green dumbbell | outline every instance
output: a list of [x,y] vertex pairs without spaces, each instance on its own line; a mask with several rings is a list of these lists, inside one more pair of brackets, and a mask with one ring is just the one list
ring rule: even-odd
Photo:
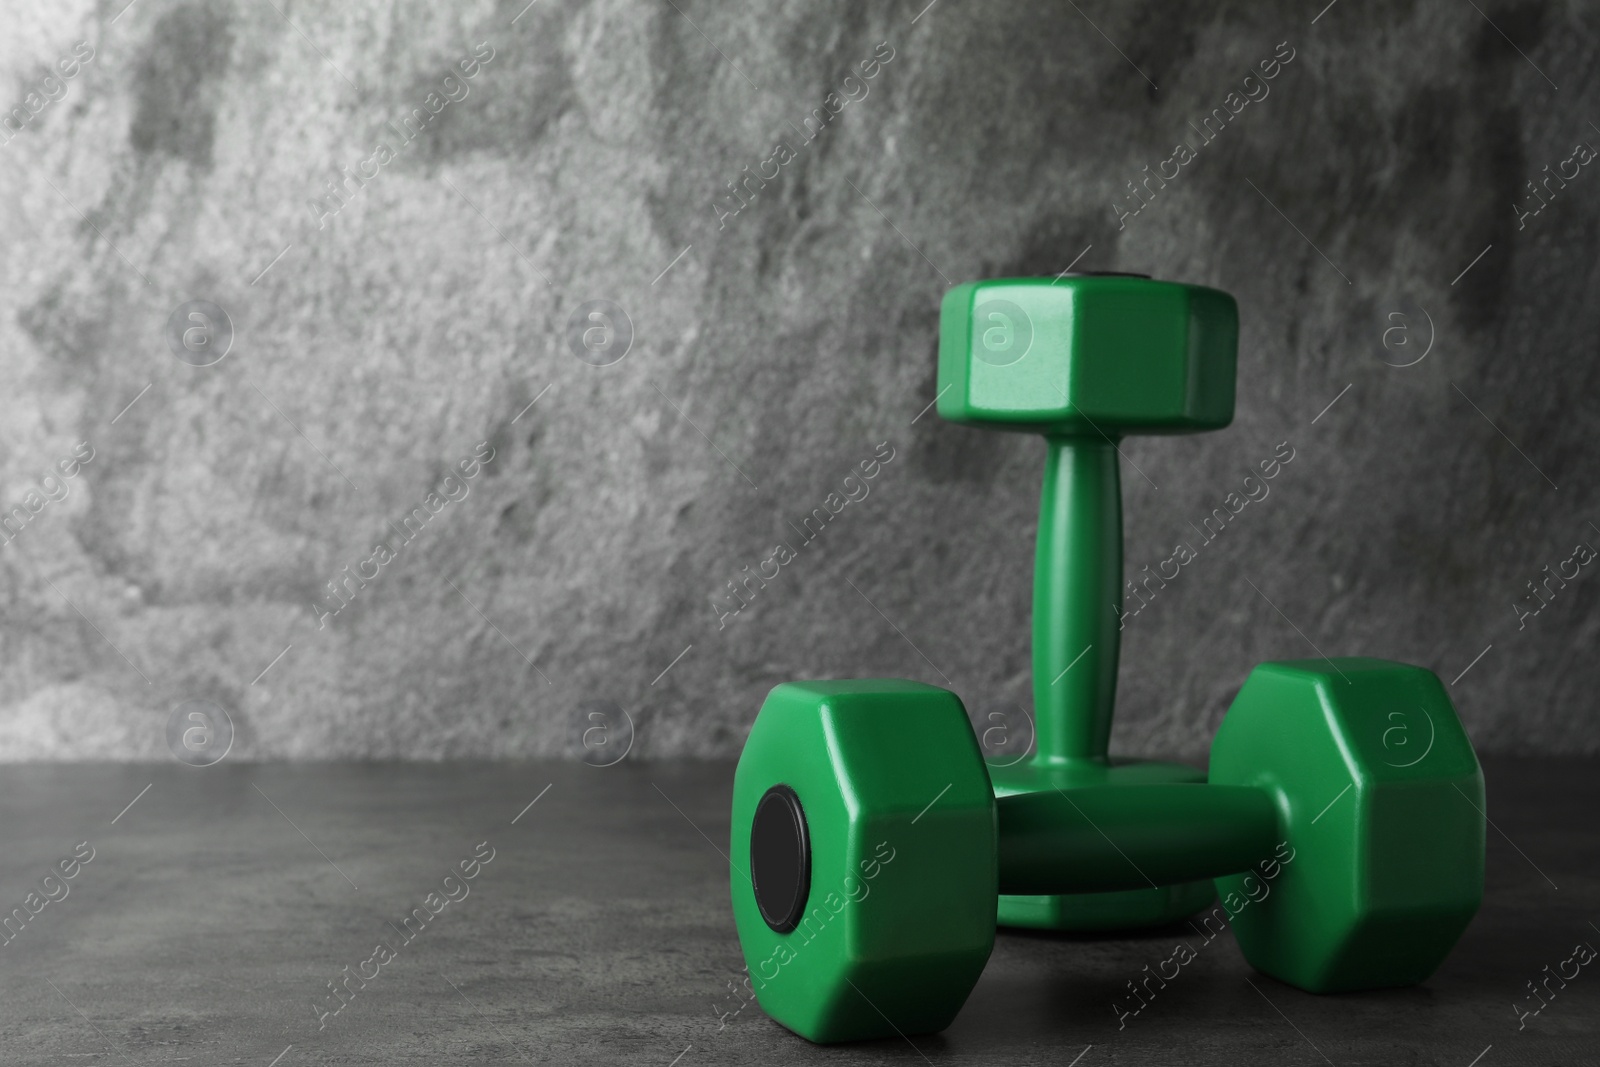
[[1199,922],[1232,925],[1246,958],[1260,970],[1313,992],[1382,987],[1423,981],[1450,950],[1481,900],[1484,839],[1483,782],[1476,758],[1439,679],[1425,669],[1366,658],[1263,663],[1252,673],[1228,712],[1212,748],[1210,778],[1185,765],[1108,758],[1118,641],[1114,607],[1120,584],[1120,495],[1115,443],[1122,435],[1218,429],[1231,419],[1237,310],[1226,293],[1124,275],[984,282],[954,288],[944,299],[940,347],[940,414],[955,421],[1042,433],[1049,447],[1035,577],[1034,675],[1037,751],[1029,763],[1002,769],[985,766],[960,699],[946,690],[898,679],[792,683],[774,688],[753,725],[735,776],[731,846],[733,910],[755,997],[773,1018],[815,1042],[934,1032],[952,1021],[988,960],[997,923],[1062,928],[1116,927],[1169,921],[1223,901]]
[[[1238,312],[1233,298],[1220,291],[1126,275],[987,281],[955,287],[944,298],[940,332],[938,409],[942,417],[960,424],[1037,433],[1044,437],[1047,450],[1035,561],[1032,635],[1035,756],[1026,763],[994,770],[995,790],[1002,795],[1095,784],[1205,781],[1203,772],[1183,764],[1107,760],[1121,637],[1116,607],[1122,601],[1122,533],[1118,442],[1126,435],[1186,433],[1223,428],[1233,419]],[[1007,895],[1000,904],[1001,925],[1072,929],[1104,929],[1165,922],[1193,912],[1212,899],[1208,880],[1092,895]]]

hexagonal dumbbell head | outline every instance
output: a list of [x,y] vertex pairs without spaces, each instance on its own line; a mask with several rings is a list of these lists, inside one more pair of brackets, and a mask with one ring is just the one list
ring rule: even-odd
[[1414,984],[1428,978],[1455,943],[1482,900],[1485,838],[1484,785],[1477,759],[1438,677],[1424,668],[1375,659],[1343,659],[1261,663],[1242,687],[1214,739],[1210,765],[1211,782],[1261,787],[1277,800],[1284,843],[1253,872],[1216,879],[1221,902],[1216,927],[1231,923],[1245,957],[1259,970],[1314,993]]
[[754,994],[771,1018],[814,1042],[832,1042],[933,1033],[949,1025],[980,975],[994,943],[997,896],[996,814],[990,783],[963,704],[947,690],[910,681],[864,680],[783,683],[770,692],[750,732],[735,775],[730,848],[733,911]]
[[1218,290],[1127,275],[1071,275],[1058,278],[1001,279],[962,284],[946,292],[941,309],[937,406],[941,417],[959,423],[1053,434],[1117,435],[1195,432],[1225,427],[1233,416],[1238,310],[1233,297]]

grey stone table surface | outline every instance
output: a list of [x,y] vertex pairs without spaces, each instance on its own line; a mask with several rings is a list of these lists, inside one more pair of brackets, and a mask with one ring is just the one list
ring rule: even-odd
[[[1600,975],[1581,971],[1520,1025],[1515,1005],[1534,1006],[1525,983],[1543,980],[1583,942],[1600,945],[1600,781],[1595,760],[1540,758],[1486,760],[1491,828],[1486,902],[1451,958],[1425,986],[1397,991],[1314,998],[1252,971],[1225,934],[1121,1030],[1111,1004],[1142,968],[1169,954],[1176,929],[1098,938],[1001,933],[988,969],[955,1024],[942,1035],[829,1048],[807,1045],[751,1007],[718,1023],[742,961],[728,907],[729,763],[625,763],[603,769],[568,763],[105,765],[17,765],[0,774],[5,863],[0,864],[0,904],[19,929],[0,951],[0,1062],[10,1065],[161,1064],[619,1063],[690,1067],[705,1063],[1312,1064],[1580,1064],[1600,1061]],[[336,1015],[328,984],[363,966],[381,938],[396,949]],[[434,892],[434,915],[403,940],[393,930]],[[462,863],[475,877],[445,880]]]

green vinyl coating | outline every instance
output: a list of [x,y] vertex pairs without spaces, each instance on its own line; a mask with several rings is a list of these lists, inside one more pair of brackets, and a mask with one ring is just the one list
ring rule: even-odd
[[1012,795],[997,799],[999,835],[999,890],[1007,894],[1055,894],[1148,888],[1245,871],[1272,855],[1279,833],[1278,812],[1270,796],[1258,788],[1199,784],[1111,785],[1071,791],[1057,790]]
[[1109,441],[1081,438],[1049,437],[1036,544],[1032,626],[1034,708],[1038,741],[1036,759],[1047,764],[1074,759],[1102,760],[1107,756],[1119,657],[1119,625],[1117,613],[1122,567],[1120,480],[1116,447]]

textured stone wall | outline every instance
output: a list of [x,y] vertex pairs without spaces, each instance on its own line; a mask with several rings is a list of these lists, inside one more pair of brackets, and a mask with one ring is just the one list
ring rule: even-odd
[[[1575,4],[1319,4],[796,3],[748,6],[640,0],[437,3],[8,3],[1,49],[0,503],[13,516],[1,552],[0,759],[167,758],[169,721],[187,700],[227,710],[234,759],[569,754],[621,752],[632,720],[634,756],[733,755],[767,688],[790,677],[900,675],[953,686],[983,722],[1026,707],[1032,530],[1043,451],[1037,440],[943,425],[933,412],[936,313],[946,285],[983,276],[1121,269],[1216,286],[1237,294],[1242,319],[1236,423],[1214,435],[1127,440],[1123,473],[1129,572],[1158,564],[1280,446],[1294,453],[1276,480],[1124,625],[1118,748],[1198,756],[1250,665],[1265,658],[1374,653],[1433,667],[1482,748],[1595,752],[1599,581],[1575,546],[1600,543],[1595,489],[1597,168],[1589,164],[1600,14]],[[758,569],[782,541],[796,553],[735,615],[727,583]],[[795,527],[833,494],[843,507],[808,545]],[[1545,566],[1577,575],[1530,600]]]

